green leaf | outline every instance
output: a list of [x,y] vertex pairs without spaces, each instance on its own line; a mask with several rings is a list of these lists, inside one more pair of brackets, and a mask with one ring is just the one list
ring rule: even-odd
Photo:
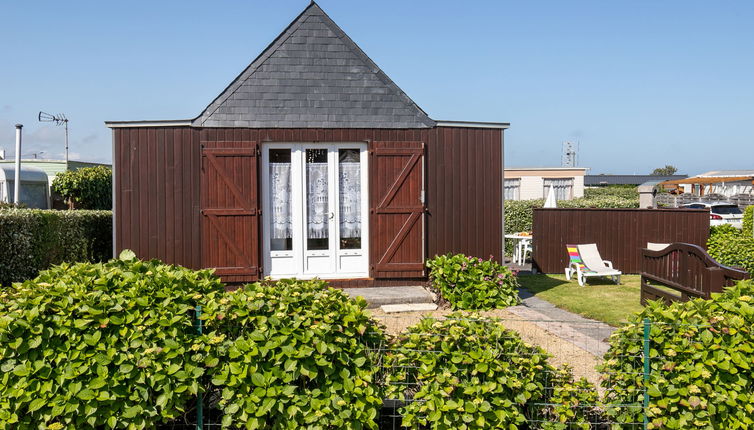
[[34,412],[38,410],[43,406],[45,405],[47,401],[46,399],[39,398],[34,400],[29,404],[28,408],[28,412]]
[[264,376],[258,373],[253,373],[251,376],[251,380],[253,384],[260,387],[265,386],[265,380]]
[[94,399],[96,396],[96,394],[92,389],[86,388],[77,393],[77,397],[82,400],[88,401]]
[[122,418],[130,419],[135,417],[141,413],[142,413],[143,409],[140,405],[135,405],[124,410],[122,414]]

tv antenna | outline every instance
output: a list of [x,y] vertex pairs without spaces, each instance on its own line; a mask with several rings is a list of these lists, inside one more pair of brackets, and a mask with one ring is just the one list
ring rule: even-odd
[[571,142],[565,141],[562,146],[562,150],[561,167],[577,167],[577,155],[578,145]]
[[41,122],[52,122],[58,126],[63,125],[65,129],[65,169],[68,170],[69,159],[68,126],[68,120],[65,115],[61,113],[56,115],[49,114],[44,112],[40,111],[37,119]]

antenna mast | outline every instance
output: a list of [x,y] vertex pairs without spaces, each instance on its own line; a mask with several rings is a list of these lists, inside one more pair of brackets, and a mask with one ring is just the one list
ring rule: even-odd
[[44,112],[40,111],[37,119],[41,122],[53,122],[56,126],[64,125],[65,131],[65,170],[68,171],[69,157],[68,127],[68,120],[65,115],[61,113],[56,115],[49,114]]
[[571,142],[565,141],[562,146],[562,150],[561,167],[577,167],[577,147],[578,145]]

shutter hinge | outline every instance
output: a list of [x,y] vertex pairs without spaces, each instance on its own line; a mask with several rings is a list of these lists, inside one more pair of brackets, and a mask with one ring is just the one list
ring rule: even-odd
[[256,148],[256,155],[259,156],[261,155],[261,151],[258,145]]

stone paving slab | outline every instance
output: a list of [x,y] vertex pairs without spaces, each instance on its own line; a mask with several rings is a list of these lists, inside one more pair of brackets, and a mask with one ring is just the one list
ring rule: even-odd
[[367,309],[373,309],[384,305],[407,304],[415,304],[420,303],[429,304],[434,302],[434,298],[432,294],[421,286],[400,286],[396,287],[381,287],[359,288],[346,288],[342,290],[352,297],[362,296],[367,302]]
[[403,304],[383,305],[379,308],[387,314],[393,313],[412,312],[433,311],[437,310],[438,306],[433,303],[416,303],[414,304]]

